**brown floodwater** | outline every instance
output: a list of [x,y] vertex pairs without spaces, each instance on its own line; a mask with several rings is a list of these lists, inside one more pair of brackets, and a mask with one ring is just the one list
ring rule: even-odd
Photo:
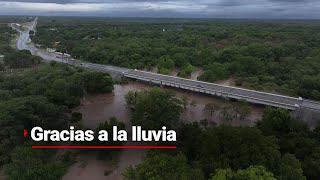
[[[126,105],[124,96],[131,90],[147,90],[153,87],[152,85],[136,81],[129,81],[129,84],[115,85],[113,93],[88,95],[83,98],[80,106],[73,110],[83,114],[82,126],[94,129],[101,123],[112,117],[117,117],[117,119],[125,123],[127,128],[131,127],[130,121],[131,111]],[[71,180],[75,179],[82,180],[93,179],[97,180],[108,179],[122,179],[121,172],[130,165],[135,165],[142,162],[146,154],[147,150],[137,149],[123,149],[121,151],[118,164],[113,168],[108,165],[108,162],[97,160],[95,153],[83,153],[78,156],[78,163],[76,163],[70,167],[67,173],[63,178],[63,180]],[[235,125],[251,126],[259,119],[260,119],[263,113],[263,107],[257,106],[250,106],[252,113],[246,120],[240,121],[230,121],[228,122],[224,121],[218,113],[211,116],[204,112],[205,104],[212,103],[223,106],[233,103],[223,99],[187,91],[175,89],[177,97],[181,97],[186,96],[189,102],[193,101],[196,102],[196,106],[188,106],[180,118],[187,122],[191,122],[203,120],[205,118],[220,125],[221,123]],[[104,176],[104,170],[112,168],[112,172],[109,176]],[[137,145],[137,143],[128,141],[125,145]],[[86,161],[85,166],[81,166],[82,163]]]
[[1,168],[0,166],[0,180],[4,180],[5,178],[4,168]]

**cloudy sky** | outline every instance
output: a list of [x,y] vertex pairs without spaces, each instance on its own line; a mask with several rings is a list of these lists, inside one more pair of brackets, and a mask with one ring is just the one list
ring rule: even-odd
[[38,15],[59,16],[63,15],[70,16],[109,16],[132,17],[183,17],[206,18],[271,18],[284,19],[288,18],[295,19],[320,19],[320,0],[10,0],[0,0],[0,15]]

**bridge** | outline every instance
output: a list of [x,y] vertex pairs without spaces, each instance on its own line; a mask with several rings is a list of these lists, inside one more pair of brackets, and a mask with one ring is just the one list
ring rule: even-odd
[[96,71],[110,73],[114,75],[156,84],[161,86],[165,86],[177,88],[200,93],[245,101],[253,103],[288,109],[290,110],[305,109],[320,112],[320,102],[308,100],[302,98],[298,98],[263,92],[251,90],[235,87],[227,86],[182,78],[148,72],[119,67],[83,62],[75,60],[65,60],[56,57],[54,53],[44,52],[38,49],[31,44],[28,45],[27,42],[30,42],[29,34],[30,30],[34,30],[37,21],[37,17],[27,31],[21,31],[12,26],[15,29],[21,34],[16,44],[18,49],[27,49],[33,54],[41,57],[47,61],[55,61],[69,64],[71,65]]
[[270,106],[283,108],[291,110],[295,110],[301,107],[314,110],[320,110],[320,102],[305,100],[301,98],[297,98],[268,93],[251,90],[240,88],[227,86],[211,83],[209,83],[176,77],[175,77],[147,72],[135,70],[127,72],[123,73],[125,77],[139,80],[153,83],[165,86],[173,87],[192,91],[196,92],[228,98],[232,98],[234,99],[241,100],[253,103],[266,105]]
[[162,86],[166,86],[192,91],[205,94],[246,101],[248,102],[276,107],[283,108],[291,110],[295,110],[301,107],[312,110],[320,111],[320,102],[312,101],[301,98],[297,98],[275,94],[257,91],[234,87],[199,81],[188,79],[165,75],[158,74],[149,72],[118,67],[113,66],[90,63],[80,63],[78,66],[89,69],[102,72],[111,73],[116,73],[121,75],[127,78],[138,80]]

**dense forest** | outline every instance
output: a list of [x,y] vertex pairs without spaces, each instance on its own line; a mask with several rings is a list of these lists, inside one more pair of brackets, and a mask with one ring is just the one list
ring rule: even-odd
[[[24,129],[31,129],[32,127],[39,126],[48,129],[66,129],[69,124],[79,119],[75,119],[76,115],[68,116],[65,113],[71,113],[69,109],[78,105],[82,96],[87,93],[104,92],[111,92],[113,89],[113,83],[111,77],[102,73],[88,72],[63,65],[53,63],[49,65],[42,65],[28,69],[4,73],[0,73],[0,124],[1,128],[0,133],[0,165],[7,164],[6,168],[6,172],[8,179],[59,179],[64,175],[67,165],[72,162],[68,161],[69,154],[65,154],[60,157],[56,158],[55,152],[47,150],[37,150],[31,149],[31,144],[21,135]],[[28,163],[28,166],[23,165]]]
[[[183,102],[180,100],[171,92],[156,88],[146,92],[129,93],[126,97],[128,105],[133,106],[132,123],[136,125],[140,125],[145,129],[158,129],[165,126],[176,130],[178,142],[171,145],[177,145],[176,151],[171,150],[163,151],[151,151],[146,159],[143,163],[136,166],[130,167],[123,172],[124,178],[137,180],[150,179],[154,179],[158,180],[167,179],[185,179],[240,180],[271,180],[275,179],[284,180],[301,180],[305,179],[316,180],[320,178],[320,124],[313,131],[302,121],[292,118],[288,111],[282,109],[266,108],[262,120],[257,123],[254,127],[241,127],[206,125],[202,123],[184,123],[178,120],[183,110]],[[148,118],[148,122],[143,120]]]
[[236,85],[248,88],[306,98],[320,100],[320,42],[319,21],[284,21],[224,20],[195,20],[173,19],[128,19],[88,18],[40,18],[36,36],[33,37],[33,41],[45,48],[49,47],[72,54],[76,58],[97,63],[109,64],[126,67],[141,69],[157,67],[160,73],[168,74],[172,71],[178,69],[180,77],[188,77],[195,67],[201,67],[206,71],[197,79],[211,82],[232,77],[236,78]]
[[0,75],[0,167],[4,166],[5,170],[6,178],[10,180],[41,179],[55,180],[60,179],[65,173],[66,169],[72,162],[71,153],[67,152],[56,156],[56,151],[50,150],[35,150],[30,147],[36,144],[27,138],[26,140],[22,135],[24,129],[30,129],[36,126],[40,126],[46,129],[64,129],[72,123],[81,120],[81,114],[71,113],[71,108],[79,105],[81,97],[88,93],[105,93],[113,91],[113,82],[111,76],[102,73],[86,71],[53,62],[49,64],[41,64],[41,58],[32,56],[29,51],[17,51],[10,46],[10,41],[15,34],[5,25],[0,25],[0,54],[4,55],[3,59],[0,63],[1,70]]

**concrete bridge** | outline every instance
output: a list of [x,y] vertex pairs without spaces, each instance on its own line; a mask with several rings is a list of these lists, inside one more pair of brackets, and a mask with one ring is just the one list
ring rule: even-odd
[[312,101],[301,98],[297,98],[275,94],[268,93],[251,90],[240,88],[221,85],[212,83],[208,83],[204,82],[181,78],[141,71],[135,70],[131,70],[133,71],[124,72],[125,77],[139,80],[153,83],[165,86],[173,87],[211,95],[219,96],[227,98],[231,98],[239,100],[243,100],[248,102],[282,108],[291,110],[295,110],[301,107],[303,108],[320,111],[320,102]]
[[97,64],[91,63],[73,63],[73,65],[97,71],[103,72],[110,73],[114,76],[119,76],[142,81],[154,84],[182,89],[200,93],[234,99],[241,100],[257,104],[267,105],[269,106],[282,108],[291,110],[295,110],[301,108],[307,109],[320,112],[320,102],[308,100],[302,98],[298,98],[263,92],[228,86],[227,86],[188,79],[165,75],[158,74],[144,71],[130,69],[106,65]]

